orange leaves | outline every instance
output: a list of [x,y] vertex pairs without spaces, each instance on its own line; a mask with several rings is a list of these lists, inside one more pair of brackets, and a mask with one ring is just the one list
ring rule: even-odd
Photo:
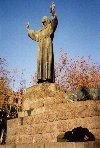
[[90,57],[88,57],[87,61],[83,56],[82,58],[74,59],[68,58],[66,52],[65,54],[61,48],[60,53],[60,58],[57,60],[60,62],[56,62],[55,65],[55,77],[56,83],[60,84],[59,85],[67,87],[69,89],[74,90],[78,87],[82,86],[86,86],[90,88],[95,87],[93,88],[97,88],[100,87],[100,65],[96,65],[95,63],[92,63]]
[[[14,86],[15,81],[15,74],[17,73],[17,69],[13,69],[13,73],[11,75],[11,71],[9,71],[8,66],[6,62],[6,59],[2,58],[0,58],[0,108],[4,107],[3,106],[5,107],[9,105],[14,105],[13,99],[14,101],[15,97],[17,100],[17,98],[21,100],[22,94],[19,98],[19,94],[14,92],[14,91],[10,88],[12,81]],[[16,103],[16,106],[20,105]]]
[[[92,62],[90,56],[87,58],[83,57],[81,58],[77,57],[77,60],[75,57],[75,59],[68,57],[67,53],[63,53],[65,52],[61,49],[60,51],[60,55],[58,59],[56,60],[55,65],[55,82],[62,86],[63,86],[69,89],[74,90],[79,87],[81,86],[85,86],[91,88],[99,88],[100,86],[100,65],[98,65]],[[36,76],[37,74],[35,73],[32,80],[31,84],[33,85],[36,84]]]

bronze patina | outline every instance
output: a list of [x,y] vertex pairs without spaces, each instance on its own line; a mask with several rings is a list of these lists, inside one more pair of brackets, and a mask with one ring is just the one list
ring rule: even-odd
[[56,29],[58,22],[56,14],[54,8],[55,8],[55,4],[53,2],[50,8],[50,12],[52,15],[51,19],[50,19],[46,16],[45,15],[42,19],[42,28],[41,30],[35,31],[29,28],[29,23],[27,23],[26,27],[28,31],[28,36],[33,40],[38,42],[38,50],[37,67],[37,77],[38,83],[48,82],[52,83],[55,82],[54,75],[54,60],[53,47],[53,43],[54,33]]

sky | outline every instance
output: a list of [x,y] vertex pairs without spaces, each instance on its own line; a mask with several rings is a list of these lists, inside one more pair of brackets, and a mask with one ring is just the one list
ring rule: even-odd
[[[28,87],[31,79],[31,75],[36,72],[37,62],[37,50],[38,46],[37,42],[33,41],[27,36],[27,32],[25,26],[26,22],[29,21],[30,23],[30,28],[36,30],[36,31],[40,29],[42,25],[41,21],[43,16],[46,16],[51,17],[50,11],[50,7],[52,2],[52,0],[0,0],[0,57],[4,57],[6,59],[8,63],[10,68],[14,68],[24,72],[24,79],[26,79],[26,87]],[[59,58],[59,53],[61,48],[71,57],[84,56],[85,57],[91,56],[92,60],[97,63],[100,64],[100,0],[54,0],[56,6],[55,10],[58,18],[58,25],[55,34],[53,42],[54,48],[54,55],[56,60],[58,56]],[[15,86],[18,87],[18,85]]]

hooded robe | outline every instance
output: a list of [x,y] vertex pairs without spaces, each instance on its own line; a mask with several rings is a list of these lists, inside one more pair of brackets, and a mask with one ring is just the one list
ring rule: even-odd
[[48,17],[44,17],[46,20],[47,25],[46,26],[42,25],[42,29],[36,32],[33,30],[29,30],[28,32],[28,36],[33,40],[38,42],[38,50],[37,67],[37,78],[38,82],[43,82],[47,81],[52,83],[55,82],[54,75],[54,62],[53,45],[53,40],[55,29],[56,31],[57,23],[58,23],[56,15],[53,15],[51,21]]

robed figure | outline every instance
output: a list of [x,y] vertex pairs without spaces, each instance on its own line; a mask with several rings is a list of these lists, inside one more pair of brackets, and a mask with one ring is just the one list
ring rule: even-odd
[[37,67],[37,77],[38,83],[48,82],[52,83],[55,82],[54,75],[54,60],[53,47],[53,43],[54,33],[56,29],[58,22],[57,17],[54,10],[55,6],[55,5],[56,4],[52,3],[51,9],[50,11],[52,15],[51,19],[50,19],[46,16],[45,15],[42,19],[42,29],[37,31],[32,30],[29,28],[29,24],[27,24],[28,36],[33,40],[38,42],[38,50]]

